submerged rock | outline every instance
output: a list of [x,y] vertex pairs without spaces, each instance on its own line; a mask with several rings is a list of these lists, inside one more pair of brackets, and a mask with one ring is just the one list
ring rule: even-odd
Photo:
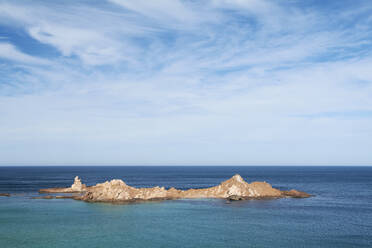
[[59,195],[55,196],[55,199],[80,199],[81,196],[79,195]]
[[32,197],[32,199],[55,199],[55,196],[49,195],[45,196]]
[[78,200],[80,199],[80,195],[56,195],[58,196],[50,195],[46,195],[42,196],[32,197],[32,199],[74,199]]
[[73,185],[68,188],[57,188],[42,190],[39,192],[52,193],[61,193],[82,192],[82,197],[75,196],[70,198],[91,202],[127,202],[136,201],[159,200],[190,198],[218,198],[232,200],[239,200],[257,198],[269,198],[292,197],[300,198],[310,196],[309,194],[295,190],[287,191],[281,191],[272,187],[271,185],[265,182],[256,182],[248,183],[238,174],[214,187],[199,189],[179,190],[172,187],[168,190],[163,187],[143,188],[137,188],[129,186],[122,180],[116,179],[88,187],[81,183],[80,179],[76,177]]

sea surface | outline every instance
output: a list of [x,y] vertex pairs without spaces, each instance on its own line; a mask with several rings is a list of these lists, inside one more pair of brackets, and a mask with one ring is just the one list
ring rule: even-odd
[[[372,247],[372,167],[298,167],[294,166],[268,167],[223,167],[219,166],[191,167],[154,166],[148,167],[129,167],[85,166],[83,167],[0,167],[0,193],[11,193],[12,197],[0,197],[0,248],[8,248],[25,247],[29,248],[76,247],[82,248],[107,247],[225,247]],[[135,187],[151,187],[155,186],[174,187],[182,189],[210,187],[216,185],[238,173],[247,181],[265,181],[282,190],[297,189],[316,195],[315,197],[304,199],[289,199],[253,200],[228,203],[224,200],[211,199],[177,200],[121,205],[102,203],[87,203],[70,199],[32,199],[40,188],[71,186],[74,177],[78,175],[88,186],[111,179],[118,178]]]

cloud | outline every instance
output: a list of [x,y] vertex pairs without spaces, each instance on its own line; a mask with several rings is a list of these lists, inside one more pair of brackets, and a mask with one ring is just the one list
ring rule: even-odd
[[33,38],[43,43],[51,45],[55,47],[61,52],[63,56],[69,56],[76,55],[81,59],[84,64],[91,65],[97,65],[117,62],[124,59],[122,58],[120,50],[125,48],[118,43],[109,39],[105,39],[104,34],[102,34],[88,30],[61,26],[57,25],[46,25],[30,27],[28,31]]
[[194,13],[183,1],[177,0],[156,0],[151,2],[143,0],[108,0],[113,3],[121,6],[128,10],[141,14],[141,15],[152,19],[169,22],[169,21],[186,22],[193,22],[197,17]]
[[[333,164],[370,163],[372,159],[367,147],[371,147],[372,121],[369,114],[372,110],[371,38],[370,19],[355,17],[367,10],[355,5],[349,14],[341,15],[331,12],[323,13],[319,6],[304,6],[296,1],[278,4],[274,1],[236,1],[219,0],[198,2],[192,1],[125,1],[113,0],[94,5],[83,2],[51,3],[47,4],[5,1],[0,8],[0,24],[12,29],[15,34],[22,33],[45,49],[52,47],[58,51],[42,59],[26,54],[30,51],[37,52],[15,36],[0,44],[0,56],[13,62],[0,63],[0,140],[1,164],[11,161],[20,163],[57,161],[67,163],[172,164],[256,164],[295,163]],[[49,61],[47,67],[38,60]]]
[[[72,6],[64,6],[64,12],[58,11],[62,6],[56,6],[56,9],[43,6],[2,4],[1,9],[3,15],[8,17],[7,22],[12,22],[21,27],[34,39],[42,43],[50,45],[56,48],[65,57],[77,56],[85,65],[98,65],[111,64],[126,61],[128,54],[135,52],[135,48],[127,40],[118,38],[123,34],[138,34],[142,30],[131,27],[133,25],[129,23],[123,29],[117,26],[124,23],[119,22],[120,18],[112,17],[104,14],[108,14],[95,9],[86,8],[88,9]],[[99,26],[92,24],[97,21],[96,16],[103,17]],[[104,26],[106,21],[111,25],[118,25],[113,28]]]
[[47,60],[28,55],[22,52],[21,52],[17,49],[11,44],[3,42],[0,42],[0,58],[1,58],[17,62],[21,64],[37,64],[42,65],[49,64]]
[[[264,0],[212,0],[210,5],[224,9],[247,10],[254,11],[252,12],[258,13],[262,13],[266,12],[267,13],[275,9],[279,10],[273,2],[271,2]],[[279,13],[274,13],[277,14]]]

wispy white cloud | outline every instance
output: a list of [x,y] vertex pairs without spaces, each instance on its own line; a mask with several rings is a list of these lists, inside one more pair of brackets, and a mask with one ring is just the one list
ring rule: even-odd
[[[109,13],[88,7],[84,8],[77,6],[57,6],[57,8],[51,8],[32,5],[24,5],[2,4],[0,13],[9,18],[5,22],[11,22],[25,29],[31,37],[41,42],[52,46],[59,50],[63,56],[77,56],[85,65],[97,65],[118,63],[128,59],[128,54],[134,52],[136,48],[129,43],[127,39],[120,37],[125,34],[137,35],[143,31],[129,22],[123,23],[119,22],[123,19],[113,13]],[[95,24],[100,17],[104,17],[99,24]],[[112,28],[106,25],[114,25]],[[63,13],[59,10],[63,8]],[[118,26],[123,24],[124,27]]]
[[43,59],[32,56],[31,56],[20,51],[11,44],[10,43],[0,42],[0,58],[6,59],[8,60],[15,61],[22,64],[34,64],[43,65],[48,64],[48,61]]
[[184,23],[189,22],[194,22],[198,17],[183,1],[177,0],[156,0],[151,2],[143,0],[126,0],[108,0],[111,2],[118,5],[123,7],[128,10],[133,12],[138,13],[144,17],[164,22],[168,22],[171,24],[175,21]]
[[104,34],[102,34],[88,30],[54,25],[50,25],[46,24],[46,25],[30,27],[28,31],[33,38],[41,42],[54,46],[65,56],[77,55],[82,61],[84,63],[88,65],[97,65],[118,62],[123,59],[121,50],[125,49],[124,45],[109,39],[105,39]]

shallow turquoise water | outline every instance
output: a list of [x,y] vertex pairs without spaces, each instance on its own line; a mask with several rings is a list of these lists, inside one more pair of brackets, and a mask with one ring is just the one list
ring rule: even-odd
[[[246,169],[240,166],[241,174],[250,182],[248,174],[253,178],[265,174],[269,182],[280,188],[286,185],[317,194],[316,197],[305,199],[254,200],[228,204],[222,200],[181,200],[122,205],[86,203],[69,199],[29,199],[36,194],[34,183],[39,184],[41,179],[29,172],[17,177],[19,181],[12,191],[15,195],[11,197],[0,197],[0,247],[218,247],[372,247],[372,205],[371,168],[363,169],[344,169],[330,168],[326,170],[313,167],[313,169],[296,169],[254,168]],[[196,168],[177,170],[178,184],[188,185],[193,184],[217,183],[231,176],[231,168],[226,170],[216,169],[214,176],[205,178],[191,175],[204,175]],[[128,179],[151,186],[157,178],[170,173],[176,175],[172,169],[164,169],[161,176],[154,177],[153,169],[141,169],[142,180],[139,174],[123,167],[124,173]],[[7,172],[0,169],[0,189],[10,191],[4,172],[14,176],[23,172]],[[48,180],[52,178],[71,180],[67,166],[65,173],[49,171]],[[86,178],[97,172],[83,168],[86,172]],[[289,173],[298,177],[285,178]],[[209,168],[209,175],[213,173],[213,168]],[[175,186],[181,187],[174,182]]]

